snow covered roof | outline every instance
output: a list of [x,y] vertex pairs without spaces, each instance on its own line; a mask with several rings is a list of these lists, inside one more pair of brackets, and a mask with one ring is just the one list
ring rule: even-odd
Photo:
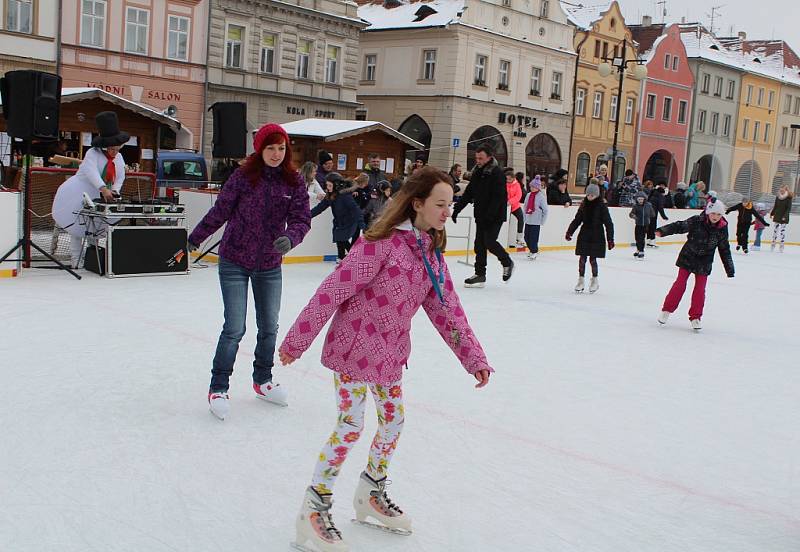
[[393,137],[417,149],[424,149],[424,145],[380,122],[372,121],[321,119],[310,118],[282,124],[283,127],[290,136],[320,138],[327,142],[334,141],[377,130]]
[[404,1],[395,7],[387,7],[382,3],[370,3],[362,5],[358,8],[358,15],[370,24],[364,31],[371,31],[395,29],[442,27],[459,20],[465,8],[465,0],[433,0],[431,1],[416,1],[412,2]]
[[166,115],[157,109],[122,97],[98,88],[62,88],[61,95],[61,99],[62,103],[67,103],[89,99],[99,98],[169,126],[172,130],[177,132],[181,127],[181,122],[177,119]]
[[569,21],[581,30],[590,30],[596,22],[600,20],[609,9],[612,2],[608,1],[601,4],[591,5],[574,4],[565,2],[561,2],[561,6],[567,15]]

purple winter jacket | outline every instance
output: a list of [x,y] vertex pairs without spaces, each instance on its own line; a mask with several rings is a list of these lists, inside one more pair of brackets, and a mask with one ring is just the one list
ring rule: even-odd
[[226,182],[215,204],[193,230],[187,241],[193,244],[200,244],[227,222],[219,251],[220,256],[249,270],[269,270],[279,267],[283,257],[274,247],[273,242],[280,236],[288,236],[294,248],[301,243],[310,228],[309,198],[302,177],[298,175],[298,185],[291,185],[285,182],[280,168],[266,167],[256,186],[252,185],[241,168],[237,169]]

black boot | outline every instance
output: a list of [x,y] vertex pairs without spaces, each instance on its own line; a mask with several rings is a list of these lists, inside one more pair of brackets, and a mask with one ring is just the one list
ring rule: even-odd
[[480,287],[480,288],[484,287],[486,280],[485,275],[474,274],[474,275],[464,280],[465,287]]
[[503,272],[502,279],[505,283],[507,281],[511,278],[514,268],[514,264],[511,260],[509,265],[503,267]]

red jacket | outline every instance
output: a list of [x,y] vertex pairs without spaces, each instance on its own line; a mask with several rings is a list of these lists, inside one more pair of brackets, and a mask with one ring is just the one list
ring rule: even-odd
[[510,206],[512,212],[513,212],[520,208],[522,195],[522,191],[520,183],[515,179],[511,182],[506,184],[507,188],[508,202]]

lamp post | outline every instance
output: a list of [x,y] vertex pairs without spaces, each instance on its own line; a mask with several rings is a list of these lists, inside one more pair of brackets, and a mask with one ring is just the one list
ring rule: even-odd
[[[798,143],[798,152],[796,168],[796,176],[795,189],[794,191],[796,195],[800,190],[800,143]],[[790,124],[791,129],[796,130],[800,129],[800,124]]]
[[603,63],[598,65],[598,73],[603,77],[609,77],[615,68],[619,75],[618,83],[617,106],[613,144],[612,147],[612,161],[610,170],[609,186],[613,185],[615,176],[614,171],[618,154],[618,138],[620,118],[622,109],[623,91],[625,72],[629,64],[635,64],[633,71],[633,77],[639,80],[644,80],[647,76],[647,69],[644,64],[646,61],[640,58],[626,59],[627,44],[627,40],[623,39],[622,43],[621,54],[619,57],[615,56],[611,58],[603,57]]

